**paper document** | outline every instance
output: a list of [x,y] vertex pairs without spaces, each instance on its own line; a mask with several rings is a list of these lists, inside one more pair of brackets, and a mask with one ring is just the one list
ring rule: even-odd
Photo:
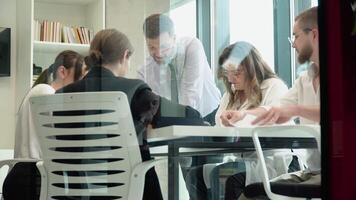
[[252,125],[251,122],[255,120],[256,116],[250,114],[246,114],[246,116],[241,120],[233,124],[234,127],[240,127],[247,126],[252,127],[250,126],[255,126],[257,125]]

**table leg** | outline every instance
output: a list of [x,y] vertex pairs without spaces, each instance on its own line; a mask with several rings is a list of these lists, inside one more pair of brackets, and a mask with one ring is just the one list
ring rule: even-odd
[[173,143],[169,143],[168,146],[168,199],[171,200],[179,200],[179,164],[178,160],[179,152],[179,147]]

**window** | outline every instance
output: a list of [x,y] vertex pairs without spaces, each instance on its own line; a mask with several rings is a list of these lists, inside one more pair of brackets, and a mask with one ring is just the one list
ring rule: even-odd
[[312,0],[311,3],[311,7],[318,6],[318,0]]
[[176,34],[178,37],[183,36],[187,36],[196,37],[196,1],[194,0],[183,1],[179,1],[171,5],[171,9],[169,14],[175,25],[175,30]]
[[[218,59],[223,49],[229,45],[238,41],[245,41],[251,43],[261,53],[263,58],[274,71],[275,69],[275,65],[274,16],[274,0],[211,0],[213,3],[213,22],[213,34],[212,32],[213,47],[212,52],[214,60],[212,66],[216,68],[214,69],[215,73],[218,65]],[[216,79],[216,83],[221,91],[224,92],[225,88],[220,80]]]
[[274,41],[273,8],[273,0],[230,0],[230,7],[229,5],[230,13],[229,19],[230,33],[230,44],[239,41],[246,41],[252,44],[259,50],[263,57],[273,70],[274,68]]

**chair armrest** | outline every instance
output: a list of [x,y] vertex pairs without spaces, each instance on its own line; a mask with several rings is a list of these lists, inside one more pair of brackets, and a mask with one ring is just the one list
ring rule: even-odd
[[[317,145],[319,152],[321,147],[320,142],[320,126],[318,125],[270,125],[266,126],[260,126],[253,128],[252,135],[254,132],[258,132],[259,137],[275,137],[294,138],[315,138],[317,142]],[[288,131],[288,134],[286,134],[286,131]]]
[[37,162],[40,160],[36,159],[28,159],[22,158],[24,159],[19,158],[21,159],[12,159],[0,160],[0,168],[2,168],[2,167],[7,165],[8,167],[9,165],[9,172],[10,170],[16,163],[23,162]]
[[263,135],[263,137],[287,137],[290,135],[285,133],[287,131],[295,133],[300,132],[301,137],[309,135],[310,136],[316,137],[318,145],[318,149],[320,150],[320,132],[318,132],[318,128],[314,126],[296,125],[290,126],[274,126],[256,127],[252,132],[252,137],[255,148],[256,148],[257,156],[261,164],[262,172],[262,180],[265,192],[270,199],[279,200],[302,200],[306,198],[288,197],[272,193],[267,168],[265,160],[259,138],[260,135]]
[[36,165],[38,170],[39,170],[41,177],[41,181],[40,198],[38,199],[42,200],[46,200],[47,198],[48,185],[47,178],[47,174],[43,164],[43,161],[41,160],[36,163]]
[[157,159],[153,160],[145,161],[136,165],[132,171],[131,175],[129,191],[128,199],[142,199],[143,195],[145,180],[145,176],[147,171],[156,165],[159,164],[163,163],[163,162],[168,159],[165,158],[161,158],[163,159]]

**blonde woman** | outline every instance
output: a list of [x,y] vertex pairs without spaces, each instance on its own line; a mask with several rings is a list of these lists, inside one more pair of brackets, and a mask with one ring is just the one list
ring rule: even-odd
[[[221,101],[220,106],[215,116],[217,126],[225,126],[220,119],[222,113],[226,110],[235,110],[239,111],[241,120],[248,114],[253,115],[258,115],[258,109],[264,109],[263,106],[278,104],[279,99],[289,90],[282,80],[277,77],[277,76],[263,59],[257,49],[252,45],[246,42],[237,42],[224,49],[224,50],[219,59],[219,63],[218,76],[224,81],[227,92],[224,95]],[[245,175],[246,176],[237,180],[243,182],[244,177],[245,179],[243,184],[255,182],[260,179],[257,172],[258,165],[257,161],[245,162]],[[240,192],[233,188],[236,181],[233,176],[228,179],[226,186],[225,199],[236,199]],[[277,176],[278,173],[272,167],[270,172],[271,176]],[[249,155],[245,155],[244,157],[251,157],[253,161],[253,156]],[[270,166],[273,166],[273,160],[270,160]]]
[[220,115],[225,110],[241,110],[241,118],[245,117],[248,114],[256,114],[252,109],[260,106],[269,105],[278,102],[279,98],[285,94],[288,89],[284,82],[280,79],[277,76],[263,59],[257,49],[252,45],[250,43],[241,41],[242,42],[237,42],[225,48],[219,58],[218,77],[223,80],[226,88],[226,91],[220,102],[220,106],[215,116],[216,126],[224,126],[221,122]]
[[[265,109],[262,107],[278,103],[280,97],[281,97],[289,90],[285,84],[271,69],[261,56],[257,49],[251,44],[247,42],[241,41],[233,44],[225,48],[219,58],[218,77],[223,80],[226,90],[220,102],[220,105],[216,113],[215,118],[216,126],[224,126],[230,124],[223,124],[220,118],[222,113],[226,110],[236,110],[240,111],[238,117],[242,120],[248,114],[253,115],[257,115],[256,109]],[[191,199],[208,199],[207,194],[208,194],[206,184],[200,183],[204,179],[202,174],[211,174],[205,171],[210,167],[205,167],[199,167],[190,171],[187,177],[188,182],[187,186]],[[259,179],[253,171],[256,167],[250,165],[248,162],[246,165],[247,176],[246,178],[247,182],[253,182]],[[233,160],[238,159],[237,157],[232,156]]]

